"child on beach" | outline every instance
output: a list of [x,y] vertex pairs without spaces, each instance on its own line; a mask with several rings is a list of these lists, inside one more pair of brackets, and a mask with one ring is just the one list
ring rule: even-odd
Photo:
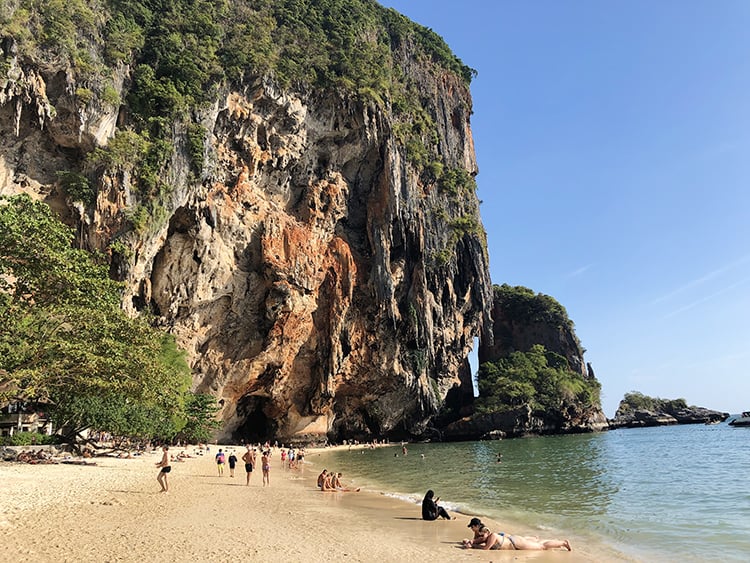
[[235,467],[237,462],[237,458],[235,455],[233,450],[232,450],[228,458],[228,462],[230,473],[230,477],[234,478]]

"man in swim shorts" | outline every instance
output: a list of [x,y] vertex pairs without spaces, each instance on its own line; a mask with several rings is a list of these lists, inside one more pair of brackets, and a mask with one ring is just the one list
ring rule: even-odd
[[243,455],[242,459],[245,464],[246,478],[246,486],[248,486],[254,468],[256,457],[255,450],[249,445],[247,445],[247,451]]
[[168,484],[167,475],[171,470],[170,462],[168,452],[169,447],[165,445],[163,448],[163,455],[161,461],[156,464],[157,467],[161,468],[159,473],[157,479],[161,487],[161,492],[168,493]]

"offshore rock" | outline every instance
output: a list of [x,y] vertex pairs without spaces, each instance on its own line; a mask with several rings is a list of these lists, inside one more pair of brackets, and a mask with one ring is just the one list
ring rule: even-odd
[[658,411],[651,411],[643,409],[625,410],[618,408],[614,418],[608,421],[610,429],[647,427],[677,424],[708,424],[725,421],[730,414],[701,407],[691,406],[691,407]]
[[577,413],[570,411],[559,413],[533,410],[526,405],[512,410],[473,415],[448,424],[442,431],[442,439],[450,441],[487,440],[535,435],[580,433],[605,430],[609,428],[607,421],[603,414],[594,410],[587,410]]

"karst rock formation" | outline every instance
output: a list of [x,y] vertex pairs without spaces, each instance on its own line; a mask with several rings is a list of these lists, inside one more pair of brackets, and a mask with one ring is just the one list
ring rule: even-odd
[[[79,246],[108,254],[113,276],[127,284],[122,306],[133,315],[149,312],[188,351],[194,390],[214,394],[220,407],[218,440],[389,438],[424,436],[452,387],[471,395],[471,376],[467,358],[478,337],[491,335],[492,293],[485,240],[475,191],[451,192],[413,163],[394,131],[395,121],[389,107],[342,92],[281,87],[270,76],[248,74],[241,82],[219,84],[211,102],[193,110],[190,123],[200,125],[201,170],[192,171],[187,149],[187,124],[178,120],[170,124],[170,155],[160,174],[170,189],[146,224],[134,229],[133,213],[144,196],[136,188],[127,162],[87,171],[95,186],[95,201],[86,206],[72,200],[61,187],[59,171],[82,170],[86,156],[129,127],[128,107],[81,98],[81,86],[66,62],[40,64],[22,54],[11,38],[2,39],[3,72],[0,78],[0,194],[28,193],[49,203],[77,231]],[[395,54],[405,75],[418,86],[422,106],[434,121],[440,166],[477,174],[470,124],[471,100],[466,82],[416,53],[406,41]],[[133,80],[133,68],[120,63],[106,76],[123,101]]]

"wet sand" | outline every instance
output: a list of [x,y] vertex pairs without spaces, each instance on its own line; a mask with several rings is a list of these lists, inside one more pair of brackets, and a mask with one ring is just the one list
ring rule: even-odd
[[[422,522],[419,506],[375,493],[322,493],[314,485],[325,451],[309,450],[304,471],[283,469],[277,453],[272,462],[270,487],[263,487],[260,471],[253,472],[249,486],[245,486],[245,471],[240,461],[233,478],[218,476],[213,457],[218,447],[212,447],[210,454],[171,464],[170,493],[161,494],[156,479],[160,452],[132,459],[96,458],[97,466],[0,464],[0,550],[3,560],[55,561],[225,561],[240,557],[250,561],[273,560],[318,562],[359,561],[523,561],[558,562],[602,561],[601,557],[573,546],[574,551],[537,552],[464,550],[460,546],[461,539],[472,535],[467,527],[469,516],[458,515],[455,521]],[[244,450],[238,447],[234,449],[239,458]]]

